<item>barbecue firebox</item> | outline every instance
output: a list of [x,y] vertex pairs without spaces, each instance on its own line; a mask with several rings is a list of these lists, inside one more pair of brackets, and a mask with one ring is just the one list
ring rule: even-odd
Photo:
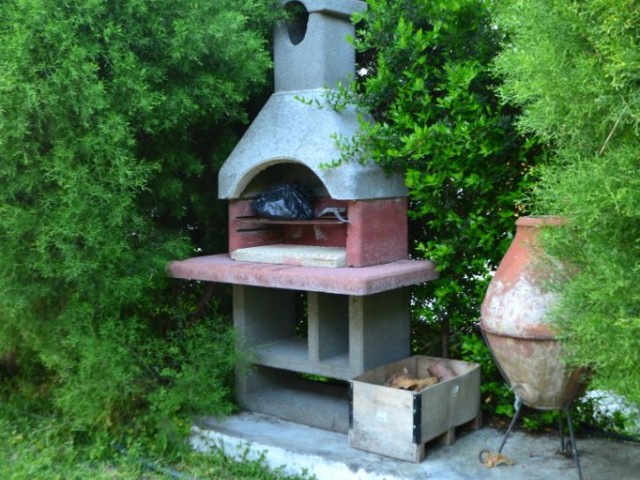
[[[334,137],[352,137],[358,130],[356,110],[349,108],[339,111],[316,107],[324,102],[326,90],[348,82],[355,72],[355,52],[345,37],[355,34],[350,15],[365,8],[367,3],[357,0],[278,0],[290,13],[288,20],[276,26],[274,33],[275,90],[219,172],[219,197],[229,201],[229,253],[199,257],[170,263],[169,274],[177,278],[233,283],[233,318],[240,342],[255,353],[254,369],[238,372],[236,392],[240,405],[247,409],[335,431],[347,432],[349,419],[348,382],[365,371],[409,356],[409,296],[407,286],[437,278],[433,263],[408,259],[407,222],[407,196],[402,174],[388,175],[372,162],[349,161],[335,168],[324,166],[341,156]],[[274,185],[301,181],[313,191],[314,218],[302,220],[274,220],[257,217],[251,208],[251,199]]]
[[[274,41],[275,73],[275,91],[221,169],[219,177],[219,196],[229,200],[229,252],[264,245],[291,244],[344,249],[346,258],[342,265],[359,267],[395,261],[407,257],[406,191],[401,174],[386,175],[373,162],[363,165],[355,159],[336,168],[324,167],[328,163],[339,158],[341,153],[334,139],[336,135],[351,138],[359,128],[356,112],[352,108],[339,112],[327,107],[319,108],[315,104],[325,102],[325,89],[348,83],[355,72],[355,54],[345,37],[354,33],[349,18],[352,13],[364,9],[365,2],[352,0],[314,1],[281,2],[291,10],[291,19],[276,27]],[[274,184],[295,181],[305,182],[314,191],[316,215],[328,209],[337,209],[348,222],[344,222],[334,216],[322,216],[311,222],[276,223],[254,218],[250,206],[250,199]],[[264,249],[260,249],[256,257],[260,258]]]

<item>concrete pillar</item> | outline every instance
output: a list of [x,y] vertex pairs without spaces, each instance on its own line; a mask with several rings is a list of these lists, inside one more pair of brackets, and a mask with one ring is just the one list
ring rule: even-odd
[[362,372],[375,367],[410,356],[410,328],[409,295],[407,289],[397,289],[371,295],[350,297],[350,359],[353,370]]

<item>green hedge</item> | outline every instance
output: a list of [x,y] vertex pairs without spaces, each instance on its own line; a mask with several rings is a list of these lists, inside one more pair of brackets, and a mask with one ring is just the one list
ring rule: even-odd
[[[188,0],[125,1],[85,0],[1,0],[0,5],[0,269],[0,353],[17,349],[22,376],[42,380],[42,397],[50,397],[74,428],[90,431],[111,428],[157,410],[156,421],[198,406],[207,398],[211,413],[229,409],[227,374],[232,353],[227,334],[215,318],[192,330],[181,320],[190,306],[178,308],[164,269],[168,260],[192,254],[197,247],[211,249],[226,236],[211,225],[220,217],[215,201],[215,169],[219,158],[224,156],[235,126],[247,120],[246,105],[252,93],[264,88],[270,67],[267,39],[274,10],[269,0],[222,0],[199,2]],[[216,351],[205,356],[203,349],[217,343]],[[178,388],[162,394],[170,384]]]
[[568,276],[559,287],[562,299],[554,315],[564,339],[569,361],[594,366],[594,385],[623,394],[635,402],[640,402],[640,384],[635,373],[640,367],[640,179],[640,144],[638,137],[640,121],[640,9],[637,2],[624,0],[534,0],[526,2],[506,0],[497,2],[496,23],[507,36],[504,50],[497,62],[497,71],[504,78],[503,97],[522,106],[525,112],[519,119],[522,131],[531,132],[547,143],[552,154],[541,170],[541,178],[531,202],[537,212],[559,214],[567,217],[568,225],[549,234],[546,246],[567,266]]

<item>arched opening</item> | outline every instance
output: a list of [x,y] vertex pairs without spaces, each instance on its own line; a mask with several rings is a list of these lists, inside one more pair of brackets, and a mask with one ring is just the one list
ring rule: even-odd
[[287,16],[286,24],[290,40],[295,45],[297,45],[303,41],[306,35],[309,17],[309,14],[304,4],[298,1],[293,1],[286,4],[285,8]]
[[310,188],[316,197],[329,197],[328,191],[321,180],[310,168],[301,163],[284,160],[278,163],[274,163],[256,173],[249,181],[239,197],[244,198],[250,198],[262,192],[268,188],[279,183],[284,183],[301,182]]

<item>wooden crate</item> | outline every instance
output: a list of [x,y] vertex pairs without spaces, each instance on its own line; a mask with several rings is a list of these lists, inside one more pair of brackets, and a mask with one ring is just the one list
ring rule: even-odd
[[[425,443],[440,437],[441,442],[449,444],[455,440],[455,428],[468,423],[474,428],[479,428],[481,422],[480,411],[480,368],[478,364],[426,356],[414,356],[409,358],[376,368],[354,378],[351,383],[351,393],[349,443],[351,447],[407,461],[420,462],[425,459]],[[384,386],[385,381],[393,374],[407,368],[410,374],[420,377],[428,376],[427,368],[438,362],[443,362],[456,376],[442,381],[419,392],[398,389]]]

